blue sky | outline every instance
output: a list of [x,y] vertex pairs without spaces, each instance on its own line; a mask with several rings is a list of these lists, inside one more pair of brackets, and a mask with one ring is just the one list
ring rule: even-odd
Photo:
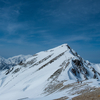
[[85,59],[86,59],[94,63],[100,63],[100,0],[0,0],[0,56],[2,56],[6,58],[21,54],[34,54],[40,51],[43,51],[60,45],[66,43]]

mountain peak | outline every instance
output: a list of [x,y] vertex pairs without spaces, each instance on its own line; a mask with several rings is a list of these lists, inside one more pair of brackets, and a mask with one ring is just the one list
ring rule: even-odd
[[66,43],[61,45],[59,46],[67,46],[69,44]]
[[[81,91],[85,91],[87,87],[88,87],[90,91],[92,89],[92,85],[91,84],[95,81],[93,81],[94,79],[97,83],[100,79],[100,65],[96,65],[91,63],[88,61],[86,61],[81,57],[72,49],[66,44],[63,44],[59,46],[48,50],[46,51],[40,52],[30,57],[25,61],[18,64],[15,66],[9,68],[11,69],[1,71],[0,76],[0,100],[8,100],[8,98],[11,100],[19,100],[17,99],[24,100],[52,100],[56,99],[61,96],[67,97],[70,98],[69,94],[70,94],[72,98],[73,94],[75,96],[77,93],[77,91],[79,91],[78,93],[82,93],[81,92]],[[83,84],[79,84],[79,82],[83,82]],[[12,96],[12,93],[17,95]],[[98,84],[94,85],[96,86],[100,85]],[[68,94],[65,93],[67,92]]]
[[33,55],[20,55],[12,57],[11,57],[7,59],[6,59],[2,57],[0,57],[0,70],[4,69],[2,70],[6,69],[10,69],[9,68],[18,64],[22,61],[22,62],[25,61],[27,61],[25,60],[32,56]]

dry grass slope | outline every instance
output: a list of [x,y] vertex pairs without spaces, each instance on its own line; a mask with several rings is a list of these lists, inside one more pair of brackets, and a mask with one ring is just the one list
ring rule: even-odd
[[56,100],[67,100],[69,98],[65,96],[57,99],[53,99]]
[[94,91],[85,93],[72,99],[73,100],[100,100],[100,88],[99,88]]

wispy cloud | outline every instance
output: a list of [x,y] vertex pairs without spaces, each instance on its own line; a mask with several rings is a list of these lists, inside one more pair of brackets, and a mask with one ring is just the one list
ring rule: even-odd
[[11,3],[7,0],[0,0],[3,2],[7,4],[9,4]]
[[[31,26],[28,21],[20,22],[19,23],[18,18],[20,15],[20,7],[26,3],[16,3],[18,4],[8,5],[10,6],[5,6],[1,8],[0,9],[0,29],[4,35],[3,37],[0,37],[0,41],[6,42],[9,43],[13,43],[24,44],[26,41],[26,37],[27,39],[28,35],[32,33],[33,35],[34,31],[34,26]],[[2,2],[6,3],[10,3],[6,0],[2,0]],[[27,33],[23,33],[26,31],[26,32],[30,32],[26,34]]]
[[[13,39],[11,40],[7,38],[11,35],[14,35],[19,38],[17,38],[16,43],[19,43],[27,41],[27,38],[34,37],[34,34],[40,34],[40,37],[45,39],[42,41],[48,41],[49,39],[49,43],[58,42],[59,42],[57,38],[58,37],[53,36],[49,31],[51,30],[47,29],[43,28],[44,29],[35,26],[34,24],[30,25],[30,22],[27,21],[23,22],[18,22],[18,18],[20,15],[20,8],[26,3],[21,3],[21,2],[19,3],[5,7],[0,8],[0,27],[1,25],[0,29],[3,30],[4,34],[6,34],[4,38],[5,38],[4,41],[13,42]],[[52,5],[51,6],[52,9],[47,9],[43,8],[38,10],[38,13],[41,13],[43,16],[44,14],[49,21],[49,17],[52,17],[52,21],[51,19],[52,24],[56,23],[57,22],[61,24],[62,23],[69,23],[73,24],[74,23],[78,23],[78,21],[77,19],[80,18],[82,18],[78,20],[83,20],[83,21],[89,18],[87,17],[83,17],[89,14],[93,13],[97,13],[100,11],[98,10],[95,12],[96,9],[92,12],[91,7],[90,5],[85,7],[85,3],[83,1],[83,4],[77,1],[71,0],[64,0],[61,2],[56,0],[57,4],[58,4],[57,7],[56,7],[52,8]],[[91,26],[87,25],[86,26],[86,27],[79,28],[76,30],[72,31],[72,32],[77,34],[77,32],[82,32],[83,30],[83,33],[80,33],[80,35],[72,35],[66,34],[65,38],[62,37],[60,41],[72,42],[81,40],[84,41],[88,41],[92,39],[94,37],[89,35],[88,36],[87,38],[87,33],[84,33],[84,30],[86,31],[87,29],[87,27],[91,29]],[[7,3],[11,3],[7,0],[2,0],[2,2]],[[54,1],[55,0],[53,0],[49,2],[48,3],[49,6],[49,3],[55,4]],[[96,7],[95,3],[91,5],[93,5],[93,7]],[[45,17],[42,18],[45,20]],[[28,32],[27,34],[24,32]],[[98,26],[100,25],[99,23]],[[73,5],[74,3],[74,7]],[[80,22],[79,24],[81,24]],[[96,23],[95,24],[96,26]]]
[[[41,13],[49,18],[50,17],[52,17],[52,23],[58,23],[56,22],[61,23],[67,23],[76,24],[74,23],[80,24],[80,21],[81,23],[82,21],[81,25],[83,23],[87,23],[90,19],[92,20],[94,15],[98,14],[99,12],[100,14],[100,9],[99,4],[100,2],[98,1],[94,1],[90,0],[86,1],[86,0],[85,1],[75,0],[62,0],[62,2],[59,0],[60,1],[56,0],[55,1],[53,0],[54,1],[50,0],[52,1],[52,3],[52,6],[49,7],[52,9],[45,9],[45,8],[40,10],[40,14]],[[54,2],[58,3],[57,4],[56,6],[55,3],[53,3]],[[49,3],[46,4],[49,5]]]
[[71,36],[70,36],[65,40],[69,42],[80,41],[90,41],[91,39],[92,38],[82,35],[73,35]]
[[[10,31],[9,32],[14,29],[16,29],[13,27],[17,26],[18,28],[18,24],[16,23],[14,22],[16,22],[18,17],[20,13],[19,12],[20,5],[18,4],[14,4],[16,5],[11,6],[13,5],[9,6],[6,6],[5,8],[5,6],[1,8],[0,9],[0,27],[1,25],[0,29],[2,29],[6,31]],[[11,24],[15,25],[14,26],[13,25],[11,29]],[[6,2],[8,1],[2,0]]]
[[76,35],[78,34],[74,35],[64,35],[63,37],[63,35],[60,37],[55,37],[54,35],[48,34],[42,34],[43,42],[42,40],[43,44],[47,44],[51,45],[56,44],[69,43],[73,43],[79,41],[88,42],[92,40],[94,38],[92,36],[88,36],[84,34],[82,34]]

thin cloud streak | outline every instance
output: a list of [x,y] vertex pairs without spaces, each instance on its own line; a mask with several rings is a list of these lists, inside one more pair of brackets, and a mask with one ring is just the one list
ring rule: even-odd
[[[99,21],[100,17],[100,2],[99,0],[95,1],[91,0],[83,0],[85,1],[79,0],[49,0],[51,1],[45,0],[41,0],[37,1],[33,0],[23,1],[24,0],[18,1],[20,0],[15,1],[11,0],[1,0],[4,5],[0,5],[0,45],[5,44],[5,47],[9,46],[7,45],[13,44],[13,46],[20,45],[20,48],[23,44],[26,48],[30,45],[34,44],[33,47],[33,51],[36,45],[41,45],[41,48],[46,49],[50,47],[57,46],[61,44],[66,43],[75,45],[80,44],[84,45],[83,47],[88,46],[93,44],[94,47],[90,49],[93,49],[97,44],[99,45],[100,39],[100,25]],[[99,47],[96,49],[100,50],[100,46],[98,46],[97,47]],[[83,48],[79,51],[83,52]],[[38,51],[42,50],[39,47]],[[74,45],[73,49],[77,47],[75,46]]]

